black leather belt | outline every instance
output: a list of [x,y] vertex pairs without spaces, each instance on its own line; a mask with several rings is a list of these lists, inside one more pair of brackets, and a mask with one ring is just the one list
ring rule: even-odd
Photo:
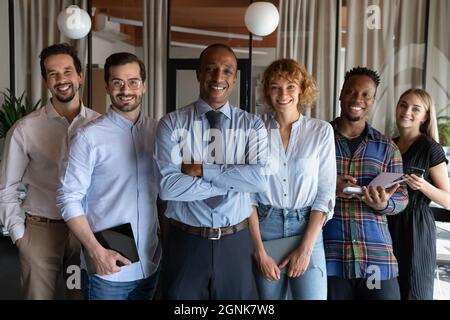
[[66,222],[62,219],[54,220],[56,219],[49,219],[49,218],[32,215],[27,212],[24,214],[26,215],[26,219],[37,222],[48,223],[64,223]]
[[228,227],[219,228],[199,227],[194,227],[172,219],[169,219],[170,223],[174,226],[178,228],[187,233],[198,236],[205,239],[214,240],[219,240],[223,236],[230,235],[238,232],[248,227],[248,218],[239,223],[235,225]]

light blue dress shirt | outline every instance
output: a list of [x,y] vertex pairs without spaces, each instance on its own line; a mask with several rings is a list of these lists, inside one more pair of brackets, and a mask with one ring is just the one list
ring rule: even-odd
[[[265,174],[267,159],[267,133],[263,121],[256,116],[232,106],[227,102],[219,111],[225,115],[223,126],[226,130],[222,138],[222,142],[225,148],[221,164],[208,163],[208,137],[209,124],[205,114],[212,109],[207,103],[200,99],[194,103],[164,116],[160,121],[158,128],[155,154],[155,158],[161,174],[160,198],[169,202],[165,213],[167,217],[192,226],[221,227],[231,226],[239,223],[250,216],[252,212],[250,193],[265,191],[267,186],[267,178]],[[181,158],[188,160],[192,159],[199,163],[203,163],[203,177],[192,177],[181,173]],[[213,209],[202,200],[219,195],[225,195],[224,199],[218,206]]]
[[156,122],[141,115],[138,121],[134,124],[116,112],[111,108],[105,115],[76,132],[71,142],[69,151],[61,169],[60,185],[57,195],[57,204],[65,221],[85,214],[93,232],[102,230],[126,223],[131,223],[138,250],[140,261],[127,266],[122,266],[120,272],[100,277],[110,281],[132,281],[150,277],[157,269],[161,256],[161,251],[157,233],[159,227],[157,217],[156,199],[158,194],[158,177],[154,163],[153,157]]
[[321,211],[327,215],[327,221],[332,218],[334,212],[336,180],[336,160],[333,128],[329,123],[301,115],[297,122],[293,122],[287,150],[285,151],[280,134],[278,122],[271,116],[266,121],[266,126],[268,131],[270,155],[269,166],[271,174],[268,179],[269,186],[266,192],[258,193],[256,199],[260,203],[282,209],[298,209],[310,206],[312,210]]

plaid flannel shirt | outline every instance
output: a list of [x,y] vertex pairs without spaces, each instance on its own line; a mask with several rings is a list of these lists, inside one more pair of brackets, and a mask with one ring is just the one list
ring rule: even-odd
[[[333,219],[328,222],[324,228],[324,240],[327,263],[327,270],[328,276],[334,276],[345,279],[361,278],[365,279],[374,277],[380,280],[388,280],[398,276],[398,268],[396,259],[393,253],[392,242],[387,223],[387,215],[398,214],[406,208],[408,201],[406,188],[402,186],[389,199],[387,209],[380,211],[376,211],[358,199],[351,199],[337,198]],[[386,138],[379,132],[366,123],[366,135],[352,156],[344,137],[339,134],[336,123],[331,122],[335,132],[335,138],[337,169],[337,176],[350,175],[357,179],[357,185],[366,186],[380,173],[385,172],[403,173],[401,154],[394,142]]]

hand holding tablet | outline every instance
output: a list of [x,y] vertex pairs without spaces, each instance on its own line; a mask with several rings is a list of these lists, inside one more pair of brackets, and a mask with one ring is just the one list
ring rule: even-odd
[[368,187],[372,186],[376,188],[376,187],[380,186],[384,188],[384,189],[388,189],[392,187],[397,184],[407,181],[410,178],[406,177],[405,177],[403,173],[398,173],[385,172],[381,173],[376,177],[369,183]]
[[[369,183],[368,187],[372,186],[376,188],[376,187],[380,186],[386,189],[388,189],[398,184],[406,181],[410,178],[405,176],[401,173],[394,173],[384,172],[386,173],[381,173],[376,177]],[[357,186],[353,186],[351,187],[345,187],[342,192],[349,195],[362,195],[363,191],[361,187]],[[423,172],[419,171],[418,168],[413,168],[417,170],[410,173],[419,174],[423,174]]]

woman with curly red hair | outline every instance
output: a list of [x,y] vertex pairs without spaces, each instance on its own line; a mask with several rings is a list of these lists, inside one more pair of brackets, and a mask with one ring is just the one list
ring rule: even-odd
[[[270,145],[270,174],[268,178],[269,187],[267,192],[257,194],[255,201],[257,207],[249,222],[254,244],[254,256],[259,268],[255,275],[258,291],[261,299],[287,299],[289,287],[293,299],[309,299],[318,300],[327,298],[327,278],[326,265],[322,235],[322,226],[332,215],[335,201],[336,165],[333,129],[329,123],[301,115],[305,108],[313,104],[318,93],[315,82],[302,65],[291,59],[280,59],[272,63],[264,73],[262,81],[266,103],[272,108],[275,114],[266,121]],[[288,242],[294,241],[295,248],[289,251],[278,264],[265,249],[264,242],[276,239],[284,239]]]

